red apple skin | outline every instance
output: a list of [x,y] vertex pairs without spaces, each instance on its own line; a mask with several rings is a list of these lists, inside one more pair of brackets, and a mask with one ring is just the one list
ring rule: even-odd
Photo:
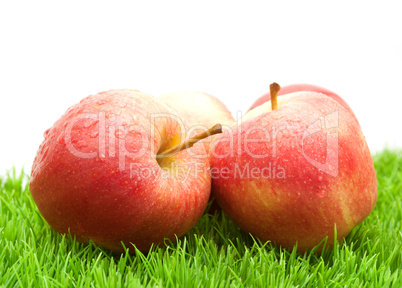
[[[377,181],[372,158],[360,128],[354,117],[337,102],[324,95],[313,92],[300,92],[278,97],[278,109],[270,112],[270,101],[257,109],[268,111],[244,121],[239,128],[234,125],[232,137],[227,131],[221,135],[212,148],[211,175],[216,198],[223,211],[243,230],[265,241],[273,241],[283,248],[292,248],[296,243],[299,253],[311,249],[327,236],[329,245],[334,242],[334,225],[337,230],[337,240],[343,239],[351,230],[368,216],[374,207],[377,197]],[[323,131],[311,135],[302,140],[306,130],[315,121],[325,119],[329,126],[337,122],[324,117],[337,110],[339,117],[336,129],[329,130],[337,134],[338,144],[331,139],[330,145],[337,145],[329,152],[338,151],[338,174],[334,169],[336,162],[329,162],[333,176],[317,168],[306,157],[325,163],[326,156],[327,132]],[[248,164],[250,170],[261,171],[266,167],[276,167],[272,175],[253,173],[241,175],[235,171],[243,171]],[[283,131],[268,135],[252,127],[263,127],[270,131],[275,128],[286,127]],[[247,139],[266,139],[266,142],[250,143],[246,144]],[[266,155],[256,159],[255,155]]]
[[[122,241],[131,253],[135,251],[131,242],[141,251],[145,252],[149,250],[152,244],[157,245],[163,243],[165,238],[175,241],[176,237],[184,235],[200,218],[206,207],[210,192],[211,183],[209,173],[191,171],[187,177],[184,173],[196,165],[200,168],[209,168],[208,160],[192,157],[184,150],[161,162],[160,167],[151,146],[155,145],[155,152],[164,145],[169,146],[180,142],[180,127],[176,121],[166,118],[156,118],[154,127],[149,119],[152,113],[173,113],[170,108],[162,104],[153,97],[135,90],[112,90],[84,98],[80,103],[72,107],[47,131],[33,164],[30,185],[31,194],[42,215],[54,230],[63,234],[70,232],[79,241],[87,243],[89,238],[97,244],[114,251],[123,251]],[[83,113],[95,113],[100,116],[98,121],[89,119],[77,121],[75,117]],[[94,152],[97,156],[85,158],[78,157],[76,152],[72,153],[72,147],[84,153]],[[205,153],[203,145],[195,144],[192,148],[193,153]],[[161,177],[162,167],[166,169],[171,177]],[[104,152],[101,148],[102,139],[106,139]],[[156,175],[144,176],[146,171],[150,171]],[[155,133],[151,133],[150,128],[155,127]],[[180,177],[186,177],[182,184]],[[69,128],[72,132],[67,134]]]
[[[295,84],[282,87],[278,93],[278,96],[301,91],[311,91],[321,93],[326,95],[330,97],[339,103],[347,110],[351,113],[357,122],[358,122],[357,118],[352,110],[345,100],[335,93],[329,90],[315,85],[307,84]],[[249,109],[250,110],[268,101],[271,100],[270,91],[259,98],[253,103]]]
[[[158,98],[176,111],[178,116],[188,123],[189,128],[198,128],[202,130],[194,130],[194,134],[204,131],[216,124],[219,123],[224,126],[231,126],[235,121],[231,113],[223,102],[222,102],[217,98],[209,94],[202,92],[183,90],[185,91],[179,91],[162,94]],[[208,158],[210,147],[218,135],[214,135],[201,141],[204,145],[206,152]],[[208,214],[213,214],[220,209],[216,201],[212,201]],[[213,189],[211,192],[210,200],[215,198]]]

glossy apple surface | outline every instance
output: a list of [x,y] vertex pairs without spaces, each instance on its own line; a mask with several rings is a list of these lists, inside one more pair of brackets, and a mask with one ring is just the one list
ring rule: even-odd
[[[339,103],[352,114],[354,118],[358,121],[354,113],[350,107],[345,100],[335,93],[329,90],[319,86],[308,84],[295,84],[282,87],[277,96],[284,95],[295,92],[304,91],[309,91],[321,93],[326,95],[330,97]],[[270,101],[271,97],[270,93],[268,92],[255,101],[251,106],[249,110],[251,110],[260,105],[268,101]]]
[[[140,251],[147,251],[151,246],[163,243],[165,238],[173,240],[183,235],[198,221],[205,209],[210,193],[210,176],[206,171],[209,166],[208,160],[194,157],[185,150],[166,158],[157,159],[157,153],[179,143],[185,136],[179,120],[168,117],[175,112],[152,96],[133,90],[112,90],[84,98],[80,103],[70,108],[45,134],[33,165],[30,186],[33,198],[43,216],[55,231],[64,234],[69,232],[83,242],[87,242],[89,238],[99,245],[115,251],[123,251],[122,243],[133,252],[132,242]],[[192,153],[205,153],[203,145],[193,145]]]
[[[192,135],[201,131],[205,131],[209,128],[218,123],[219,123],[223,126],[233,125],[235,121],[231,113],[228,109],[225,104],[215,97],[209,94],[202,92],[183,90],[185,91],[179,91],[162,94],[157,98],[177,111],[177,116],[179,117],[188,124],[189,132]],[[209,152],[209,148],[211,144],[217,136],[213,136],[205,139],[203,141],[207,153]]]
[[374,207],[377,196],[377,181],[372,158],[359,125],[351,114],[341,105],[329,97],[315,92],[297,92],[278,97],[278,109],[271,111],[271,103],[267,102],[250,111],[245,115],[241,124],[232,127],[232,132],[226,131],[220,135],[212,148],[211,169],[212,182],[216,197],[224,212],[243,230],[265,241],[273,241],[285,248],[291,248],[296,244],[300,252],[311,249],[327,236],[330,246],[334,240],[334,229],[336,224],[338,241],[343,239],[351,230],[368,216]]
[[219,123],[223,125],[227,125],[231,124],[235,121],[231,113],[228,109],[225,104],[215,97],[206,93],[194,91],[183,91],[179,91],[162,94],[157,98],[170,106],[179,113],[180,116],[188,123],[189,127],[202,126],[209,128],[213,126],[214,124]]
[[[194,91],[183,91],[179,91],[162,94],[157,98],[177,111],[177,115],[185,121],[189,125],[190,133],[191,135],[200,131],[204,131],[213,126],[214,124],[219,123],[225,127],[233,125],[235,121],[231,113],[228,109],[225,104],[215,97],[206,93]],[[206,138],[202,141],[206,151],[206,157],[210,157],[209,153],[210,147],[218,135]],[[213,201],[208,212],[212,214],[220,207]],[[214,198],[214,192],[212,189],[211,194],[211,199]]]

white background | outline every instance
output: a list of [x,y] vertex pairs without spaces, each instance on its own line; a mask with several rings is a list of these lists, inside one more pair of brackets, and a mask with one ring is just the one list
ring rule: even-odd
[[265,1],[141,1],[143,3],[114,1],[108,3],[83,1],[1,1],[0,9],[0,176],[14,165],[18,168],[25,166],[29,172],[37,149],[43,138],[43,133],[71,106],[87,95],[114,88],[134,88],[154,95],[183,89],[198,90],[210,93],[224,101],[235,116],[237,111],[245,112],[258,97],[267,92],[270,83],[276,81],[283,86],[296,83],[309,83],[325,87],[341,95],[351,106],[358,118],[372,153],[382,149],[384,145],[402,147],[401,119],[402,49],[402,19],[399,1],[277,1],[276,5]]

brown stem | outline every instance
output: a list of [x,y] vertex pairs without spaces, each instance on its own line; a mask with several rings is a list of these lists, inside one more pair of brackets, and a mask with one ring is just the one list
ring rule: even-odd
[[277,95],[281,87],[280,86],[280,85],[275,82],[274,81],[271,85],[270,83],[270,92],[271,100],[272,110],[278,109],[277,108]]
[[179,144],[158,154],[157,156],[160,157],[165,157],[170,156],[170,154],[178,153],[179,152],[183,150],[191,147],[197,142],[203,139],[216,134],[221,133],[222,133],[222,125],[220,124],[215,124],[215,125],[206,131],[203,132],[192,137],[187,139]]

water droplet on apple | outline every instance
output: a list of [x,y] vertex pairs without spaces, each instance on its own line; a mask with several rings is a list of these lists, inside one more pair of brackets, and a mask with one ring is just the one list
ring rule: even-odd
[[65,144],[65,138],[64,140],[65,136],[63,131],[59,136],[58,135],[57,142],[60,144]]
[[107,101],[104,99],[100,99],[99,100],[98,99],[96,103],[98,104],[96,105],[104,105]]
[[72,111],[75,109],[73,105],[72,107],[68,108],[66,112],[66,114],[72,114]]
[[95,125],[100,121],[98,120],[88,119],[86,120],[85,121],[85,122],[83,126],[85,128],[89,128]]
[[302,121],[300,117],[295,117],[293,120],[294,123],[300,123]]
[[108,115],[107,116],[108,120],[112,122],[116,120],[116,115],[114,114],[110,114]]
[[99,134],[99,132],[98,131],[94,131],[90,134],[90,138],[96,138]]
[[115,131],[115,137],[120,139],[124,139],[124,135],[125,135],[124,131],[123,131],[120,129],[119,129]]
[[323,198],[327,197],[327,191],[324,189],[323,189],[318,192],[318,196],[319,198]]
[[127,122],[123,121],[121,125],[123,126],[127,126]]
[[125,108],[127,105],[127,103],[122,102],[117,105],[121,108]]
[[282,118],[284,116],[282,115],[281,115],[275,111],[274,111],[270,114],[273,116],[271,116],[274,120],[278,120]]
[[320,183],[323,179],[323,177],[321,176],[320,177],[319,175],[318,180]]
[[47,155],[49,150],[49,149],[50,148],[46,147],[42,150],[42,156],[41,160],[42,162]]
[[47,138],[48,135],[51,129],[52,128],[50,128],[46,130],[43,135],[44,138]]

